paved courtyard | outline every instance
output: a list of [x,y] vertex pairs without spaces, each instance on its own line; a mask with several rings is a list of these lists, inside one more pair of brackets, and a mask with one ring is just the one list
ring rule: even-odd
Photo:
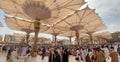
[[[31,58],[34,60],[31,62],[48,62],[48,57],[46,56],[44,60],[41,60],[41,56],[37,56],[37,58]],[[6,54],[4,53],[0,53],[0,62],[7,62],[6,59]],[[24,62],[24,58],[22,57],[19,58],[21,59],[16,59],[16,62]],[[73,59],[76,59],[72,56],[70,56],[69,62],[77,62]]]
[[[46,58],[43,60],[41,60],[41,56],[37,56],[36,58],[31,58],[34,60],[31,62],[48,62],[48,57],[44,57]],[[6,59],[6,54],[4,53],[0,53],[0,62],[7,62]],[[75,57],[71,56],[69,58],[69,62],[76,62]],[[16,59],[16,62],[24,62],[24,57],[20,57],[20,59]],[[120,59],[120,58],[119,57],[119,59]],[[119,60],[119,62],[120,62],[120,61]]]

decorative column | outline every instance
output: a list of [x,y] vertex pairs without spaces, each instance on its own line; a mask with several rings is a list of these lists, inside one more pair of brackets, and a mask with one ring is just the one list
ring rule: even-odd
[[97,39],[99,43],[100,44],[101,44],[100,39],[97,35]]
[[81,37],[80,40],[81,44],[82,44],[84,40],[83,41],[83,37]]
[[27,32],[26,37],[26,42],[28,45],[30,34],[30,32]]
[[[39,22],[41,21],[37,20],[34,22],[34,29],[35,33],[34,42],[33,49],[33,53],[36,53],[37,51],[37,45],[38,39],[38,35],[40,28],[41,23]],[[33,55],[37,56],[34,54],[33,54]]]
[[[28,0],[24,2],[22,8],[26,15],[27,15],[33,19],[31,20],[35,20],[34,23],[34,33],[35,31],[34,43],[32,53],[36,52],[37,50],[38,34],[40,28],[41,22],[39,21],[51,18],[51,14],[52,10],[48,8],[48,5],[47,7],[43,1],[30,0],[29,2]],[[33,55],[34,55],[34,54],[33,53]]]
[[72,36],[68,36],[70,42],[70,46],[72,43]]
[[92,32],[87,32],[87,34],[88,34],[90,38],[91,44],[95,44],[93,43]]
[[22,31],[26,32],[26,40],[25,38],[26,42],[24,42],[28,44],[29,42],[30,33],[35,31],[29,28],[21,28]]
[[57,46],[57,37],[58,33],[52,33],[53,37],[54,35],[55,46]]
[[94,44],[93,41],[92,34],[89,34],[91,43]]
[[79,33],[80,32],[76,31],[75,30],[76,38],[78,44],[79,46]]
[[79,31],[83,29],[85,27],[82,25],[76,25],[71,27],[70,26],[70,30],[75,31],[76,39],[79,46]]

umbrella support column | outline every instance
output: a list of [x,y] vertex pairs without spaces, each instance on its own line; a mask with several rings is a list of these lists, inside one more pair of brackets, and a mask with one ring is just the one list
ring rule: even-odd
[[35,31],[29,28],[23,28],[25,27],[21,28],[21,30],[26,32],[26,36],[25,43],[28,44],[29,42],[30,33]]
[[70,45],[72,45],[72,36],[69,36]]
[[54,35],[55,39],[55,46],[57,46],[57,35]]
[[90,36],[90,40],[92,45],[94,45],[92,35],[91,33],[87,34]]
[[30,35],[29,31],[26,35],[26,42],[28,45]]
[[38,36],[39,31],[40,27],[40,23],[41,24],[38,20],[34,22],[34,30],[35,32],[34,43],[33,47],[32,56],[36,57],[34,56],[38,55],[36,54],[37,52],[37,48]]
[[82,46],[83,42],[83,38],[80,38],[81,44]]
[[58,33],[52,33],[53,37],[54,35],[55,46],[57,46],[57,37]]
[[100,38],[101,37],[97,37],[100,45],[101,43],[102,45]]
[[80,32],[76,31],[75,30],[76,38],[78,44],[79,46],[79,33]]

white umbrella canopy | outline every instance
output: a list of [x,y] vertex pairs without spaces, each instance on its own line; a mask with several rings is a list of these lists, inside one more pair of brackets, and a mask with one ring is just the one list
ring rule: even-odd
[[81,32],[89,34],[91,33],[92,34],[98,31],[101,31],[106,29],[106,26],[104,24],[100,23],[95,22],[97,23],[93,24],[89,25],[89,24],[82,30],[81,31]]
[[75,32],[73,31],[68,31],[70,32],[66,32],[62,34],[60,34],[60,36],[69,37],[75,37]]
[[102,22],[100,18],[97,13],[96,14],[94,9],[91,9],[87,7],[81,10],[76,10],[71,14],[60,20],[52,26],[56,27],[54,28],[65,29],[61,31],[71,32],[69,31],[74,31],[73,35],[77,36],[75,37],[78,38],[79,38],[81,32],[82,33],[88,33],[86,34],[91,33],[95,33],[93,32],[101,30],[106,29],[106,27]]
[[25,19],[34,20],[39,19],[43,21],[45,23],[51,24],[60,19],[66,16],[71,13],[75,10],[80,8],[83,4],[85,4],[84,0],[0,0],[0,8],[4,10],[5,12],[6,13],[12,16],[19,17]]
[[[27,21],[14,18],[10,18],[6,17],[5,20],[6,23],[8,27],[14,30],[22,31],[27,32],[34,32],[34,23],[33,22],[29,22]],[[41,25],[40,27],[40,31],[38,32],[43,32],[47,29],[50,28],[44,25]]]
[[62,30],[64,29],[61,30],[57,28],[54,28],[53,26],[51,27],[44,32],[45,33],[53,35],[53,39],[55,39],[53,41],[55,42],[55,46],[57,46],[57,37],[58,35],[63,33],[67,31]]
[[[100,33],[94,34],[94,32],[92,36],[93,40],[98,40],[98,38],[103,38],[108,39],[112,39],[111,33],[107,32],[104,32]],[[89,39],[89,35],[83,35],[82,37],[85,39]]]
[[118,40],[119,42],[120,36],[120,31],[115,31],[117,32],[111,33],[113,39],[111,40],[116,41]]
[[2,9],[8,14],[15,17],[23,18],[25,21],[26,19],[29,20],[34,21],[35,29],[35,37],[34,41],[35,40],[33,48],[33,52],[32,53],[34,53],[32,56],[36,55],[35,54],[35,53],[34,52],[37,51],[38,34],[39,28],[41,27],[39,27],[41,22],[47,24],[51,24],[55,23],[62,18],[73,12],[74,10],[78,9],[85,3],[84,0],[21,0],[23,1],[19,0],[0,0],[0,8]]
[[92,35],[95,36],[107,39],[112,39],[112,36],[110,32],[106,31],[106,32],[99,33],[97,34]]
[[80,32],[85,32],[83,33],[96,31],[102,30],[107,28],[106,27],[103,23],[102,25],[102,22],[99,16],[97,16],[99,15],[95,13],[94,10],[90,9],[87,7],[87,8],[80,10],[76,10],[73,14],[69,15],[65,18],[64,18],[55,24],[54,25],[55,28],[64,29],[64,31],[72,31],[70,30],[74,31],[78,30],[79,31],[80,29]]
[[55,35],[57,35],[67,32],[62,29],[55,28],[53,27],[49,27],[51,28],[47,29],[44,33]]
[[[71,31],[67,32],[60,34],[60,36],[69,37],[75,37],[76,36],[75,31]],[[79,34],[79,37],[84,37],[89,36],[87,34],[79,32],[80,36]]]

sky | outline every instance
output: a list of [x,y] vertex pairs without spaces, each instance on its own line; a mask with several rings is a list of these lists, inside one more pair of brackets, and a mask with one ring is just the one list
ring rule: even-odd
[[107,27],[107,31],[111,32],[120,31],[120,6],[119,8],[120,4],[120,0],[85,0],[89,6],[91,8],[96,9],[96,11],[99,15],[101,18],[103,22]]
[[[85,6],[86,5],[88,5],[91,9],[95,9],[95,12],[98,13],[98,14],[101,18],[103,22],[107,27],[107,31],[106,29],[105,31],[113,32],[120,31],[120,6],[119,8],[120,4],[120,0],[85,0],[86,2]],[[13,34],[15,32],[20,33],[22,33],[18,31],[14,31],[10,29],[9,29],[5,23],[4,18],[4,14],[2,10],[0,10],[0,22],[2,23],[3,27],[0,27],[0,35],[4,35],[3,36],[6,34]],[[52,36],[51,35],[43,34],[39,34],[39,36],[47,37],[48,38],[52,38]]]

